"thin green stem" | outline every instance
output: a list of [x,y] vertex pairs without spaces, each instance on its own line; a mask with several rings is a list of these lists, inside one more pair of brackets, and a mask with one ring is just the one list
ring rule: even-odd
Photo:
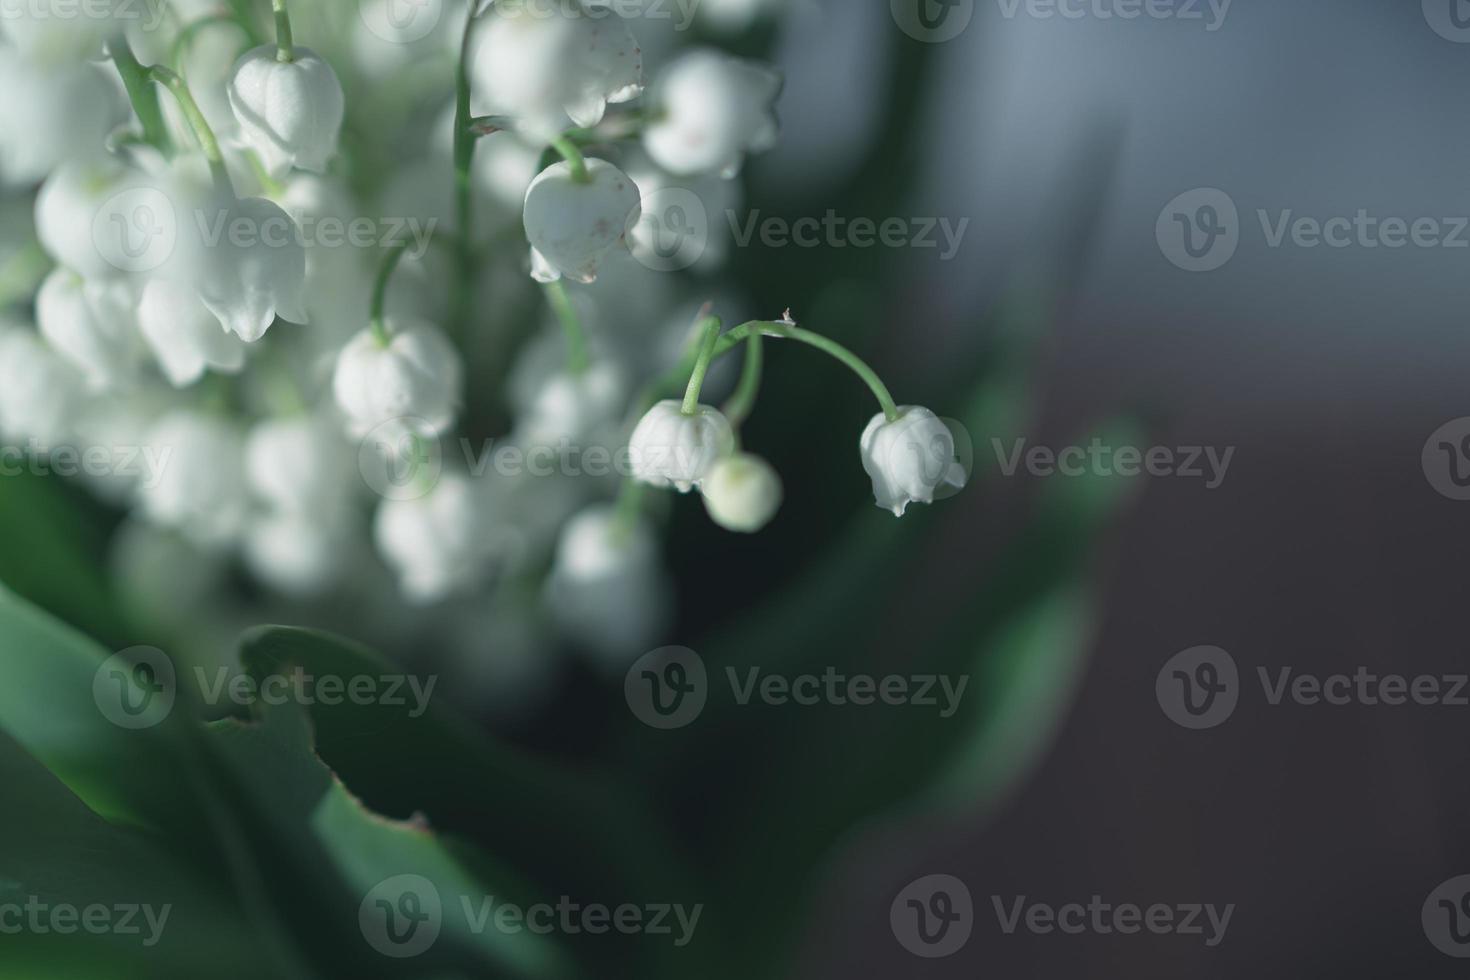
[[471,131],[471,90],[469,64],[475,18],[472,13],[467,19],[461,41],[456,76],[456,88],[453,154],[456,231],[458,237],[457,260],[457,275],[453,320],[455,328],[462,335],[466,334],[471,307],[471,297],[475,260],[472,229],[473,213],[473,184],[471,171],[477,138]]
[[147,69],[148,78],[166,88],[174,95],[204,154],[217,184],[221,187],[233,191],[218,140],[183,79],[177,74],[166,67],[155,65]]
[[615,504],[613,524],[613,533],[616,541],[624,542],[636,525],[641,512],[645,491],[645,485],[629,476],[623,482]]
[[709,316],[701,321],[700,328],[703,334],[700,350],[689,380],[682,405],[682,414],[693,415],[698,411],[700,393],[713,358],[716,344],[719,338],[722,321],[717,317]]
[[561,325],[566,341],[566,367],[572,375],[582,375],[590,365],[590,356],[585,333],[579,316],[562,280],[545,283],[544,288],[548,301]]
[[138,62],[125,35],[119,34],[107,43],[107,52],[114,62],[123,81],[130,100],[142,126],[145,140],[160,151],[167,153],[171,142],[157,93],[151,86],[148,71]]
[[252,4],[252,0],[225,0],[233,12],[234,20],[246,33],[249,42],[252,47],[261,45],[264,40]]
[[741,378],[735,392],[727,402],[723,410],[732,427],[737,430],[749,416],[754,407],[760,388],[763,364],[763,346],[762,335],[757,331],[752,331],[747,341],[747,350]]
[[379,344],[386,347],[391,342],[391,334],[386,323],[385,310],[387,289],[391,278],[407,249],[407,244],[403,243],[390,248],[382,259],[375,281],[370,306],[370,328]]
[[888,421],[897,421],[899,414],[895,401],[885,384],[868,364],[844,346],[828,338],[797,327],[787,321],[752,321],[728,331],[715,347],[714,357],[722,356],[756,332],[768,337],[795,340],[823,351],[847,366],[866,383],[875,396]]
[[550,145],[555,150],[566,160],[570,167],[573,182],[581,184],[590,183],[592,179],[584,156],[579,148],[571,138],[564,134],[552,140]]
[[208,27],[226,25],[244,28],[239,23],[238,18],[229,14],[219,13],[205,16],[190,22],[179,30],[171,49],[170,62],[182,74],[184,61],[193,42],[202,31]]
[[274,15],[277,38],[277,61],[283,63],[290,63],[294,61],[294,47],[292,30],[286,0],[272,0],[272,7]]

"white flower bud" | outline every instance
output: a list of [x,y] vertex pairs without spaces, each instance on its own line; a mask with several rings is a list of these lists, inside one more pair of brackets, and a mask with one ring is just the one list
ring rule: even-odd
[[[528,241],[552,271],[582,283],[596,281],[598,266],[607,252],[624,241],[625,232],[637,221],[641,213],[639,188],[621,170],[604,160],[590,157],[586,162],[590,181],[581,184],[573,179],[571,165],[563,160],[538,175],[527,191],[524,207],[524,225]],[[536,278],[546,280],[544,272]]]
[[765,527],[775,515],[781,505],[783,490],[779,474],[764,460],[749,453],[739,453],[721,460],[713,466],[701,486],[701,492],[709,515],[719,526],[734,532],[753,533]]
[[82,372],[92,390],[114,389],[126,386],[134,378],[141,359],[141,347],[133,315],[133,296],[126,283],[119,280],[95,280],[87,283],[69,269],[57,268],[44,281],[35,302],[38,327],[49,344]]
[[254,518],[248,526],[242,543],[245,560],[254,574],[269,586],[288,596],[305,599],[317,597],[337,580],[343,568],[342,555],[347,543],[346,531],[332,510],[314,513],[273,513]]
[[[196,284],[200,299],[226,328],[248,344],[261,339],[277,317],[293,323],[306,324],[309,320],[304,303],[306,275],[306,253],[294,221],[276,204],[261,198],[246,198],[227,203],[224,208],[208,215],[211,220],[222,222],[223,236],[219,241],[204,243],[202,272]],[[231,228],[245,229],[243,238],[233,239]]]
[[458,474],[444,474],[428,494],[419,498],[383,501],[375,515],[374,536],[378,550],[397,575],[404,594],[413,602],[433,603],[480,582],[489,553],[484,532],[483,499],[470,479]]
[[631,467],[635,478],[658,487],[674,486],[681,492],[687,492],[704,480],[716,463],[734,451],[734,436],[729,422],[721,412],[709,406],[699,406],[694,414],[684,415],[680,400],[667,400],[657,404],[644,415],[633,432],[630,442]]
[[399,327],[389,320],[390,340],[385,347],[370,329],[357,334],[342,350],[335,368],[333,387],[337,404],[346,415],[352,433],[359,437],[395,420],[413,419],[412,430],[421,434],[437,434],[452,427],[460,404],[464,374],[458,353],[440,329],[421,321]]
[[956,461],[954,436],[941,420],[925,407],[900,406],[898,419],[890,423],[881,412],[870,421],[861,438],[861,452],[864,469],[872,479],[875,498],[879,506],[901,517],[910,502],[933,503],[936,490],[945,485],[961,489],[966,483],[965,469]]
[[0,47],[0,138],[0,182],[18,185],[39,181],[63,161],[94,153],[112,128],[123,120],[125,112],[117,90],[95,65],[84,63],[34,64],[6,45]]
[[168,413],[149,429],[144,446],[160,461],[161,469],[154,481],[139,486],[144,514],[155,523],[180,530],[188,538],[206,546],[231,542],[244,527],[249,503],[243,472],[243,439],[234,425],[224,419],[198,412],[183,410]]
[[113,234],[131,232],[126,222],[130,216],[120,211],[114,216],[104,212],[113,198],[129,186],[144,187],[144,178],[107,155],[66,161],[48,177],[37,197],[35,207],[36,235],[48,254],[60,264],[89,279],[116,275],[125,268],[119,257],[103,250],[119,239],[113,238]]
[[322,173],[336,152],[345,110],[344,95],[340,82],[329,64],[309,48],[296,46],[292,62],[279,62],[275,45],[254,48],[238,59],[228,86],[228,94],[244,141],[259,154],[265,166],[274,176],[282,176],[292,167]]
[[717,173],[729,179],[737,175],[747,153],[767,150],[776,143],[778,127],[772,106],[781,88],[781,76],[769,68],[706,48],[686,53],[665,70],[651,93],[652,120],[644,132],[644,147],[654,162],[675,175]]
[[628,386],[624,375],[614,364],[604,361],[592,365],[579,375],[560,370],[545,378],[517,424],[518,441],[532,445],[549,445],[564,439],[573,445],[595,435],[617,419],[628,396]]
[[619,527],[615,507],[600,505],[585,510],[568,522],[562,532],[547,585],[547,601],[562,629],[586,647],[612,661],[622,661],[648,649],[668,623],[671,606],[668,583],[661,566],[657,539],[641,521],[628,528]]
[[175,388],[185,388],[197,382],[208,369],[231,374],[240,372],[245,362],[245,343],[223,329],[219,320],[203,304],[194,290],[184,284],[157,278],[144,287],[137,311],[139,328],[165,375]]
[[[568,120],[583,128],[600,124],[609,103],[627,102],[642,93],[642,52],[626,25],[618,16],[587,16],[583,10],[547,10],[545,0],[515,0],[493,5],[481,17],[471,57],[475,114],[511,116],[525,136],[544,143],[567,128]],[[556,6],[577,0],[557,0]]]
[[253,427],[246,440],[245,453],[247,482],[257,495],[275,509],[297,515],[334,512],[342,500],[351,461],[341,435],[316,417],[301,415],[264,421]]
[[83,400],[82,380],[76,371],[29,329],[11,329],[0,333],[0,435],[13,441],[34,440],[44,448],[60,443],[70,436],[75,416]]

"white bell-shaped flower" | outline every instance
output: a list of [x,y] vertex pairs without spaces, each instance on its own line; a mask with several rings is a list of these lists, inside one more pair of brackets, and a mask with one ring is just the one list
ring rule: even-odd
[[0,435],[14,442],[33,440],[43,448],[58,444],[70,437],[76,415],[84,400],[82,379],[76,371],[29,329],[8,329],[0,333]]
[[194,281],[200,299],[225,328],[249,344],[259,340],[277,318],[302,325],[310,321],[305,307],[306,257],[301,234],[293,219],[279,206],[262,198],[229,199],[215,194],[215,208],[203,212],[203,219],[195,223],[202,246],[194,257],[199,264],[199,274]]
[[481,17],[471,54],[472,87],[475,114],[509,116],[528,138],[545,143],[568,127],[568,122],[587,128],[602,122],[608,104],[627,102],[642,93],[642,51],[623,20],[609,11],[590,17],[577,0],[565,0],[549,11],[546,4],[514,0],[493,3]]
[[36,301],[37,323],[41,333],[52,347],[81,371],[89,387],[95,390],[115,389],[127,386],[135,376],[141,360],[141,346],[133,312],[134,297],[127,283],[120,280],[95,280],[87,282],[69,269],[57,268],[43,282]]
[[0,43],[0,139],[0,184],[23,185],[39,181],[65,160],[94,154],[109,132],[125,118],[125,110],[116,87],[92,63],[38,62],[27,58],[14,48]]
[[518,442],[534,445],[548,445],[563,441],[576,445],[591,437],[602,435],[616,423],[628,398],[629,386],[625,375],[615,364],[599,360],[580,373],[557,371],[544,379],[517,422]]
[[661,563],[657,538],[641,520],[627,527],[620,523],[615,507],[599,505],[580,512],[563,528],[547,584],[546,601],[564,632],[606,660],[610,669],[626,669],[626,663],[656,642],[668,623],[672,607],[669,584]]
[[779,476],[771,465],[761,458],[749,453],[738,453],[717,461],[701,485],[701,491],[708,514],[719,526],[734,532],[753,533],[765,527],[779,510],[783,496],[782,484]]
[[634,478],[658,487],[674,486],[681,492],[687,492],[704,480],[718,461],[734,451],[734,434],[729,422],[716,408],[700,405],[693,414],[683,414],[681,401],[667,400],[659,403],[646,413],[635,428],[630,441],[630,462]]
[[292,514],[305,515],[335,511],[343,498],[350,479],[356,477],[348,449],[339,433],[318,417],[299,415],[260,422],[248,434],[245,449],[247,479],[252,490],[274,509]]
[[313,512],[274,512],[252,517],[241,540],[244,557],[251,571],[268,586],[292,598],[309,599],[319,596],[339,579],[343,566],[342,555],[350,545],[350,539],[337,511]]
[[89,279],[118,274],[125,269],[111,249],[112,243],[120,241],[120,234],[134,234],[126,211],[127,197],[121,196],[128,187],[144,187],[145,177],[110,156],[96,154],[63,162],[47,179],[36,198],[35,209],[36,234],[43,248],[60,264]]
[[730,179],[738,174],[746,154],[766,150],[775,144],[779,127],[772,107],[782,85],[781,76],[772,69],[709,49],[697,49],[682,56],[665,70],[650,93],[652,119],[644,132],[643,145],[656,164],[676,175],[715,173]]
[[381,555],[397,575],[403,594],[413,602],[428,603],[438,601],[477,584],[485,570],[490,550],[486,547],[484,501],[475,483],[461,474],[445,473],[428,493],[417,498],[383,501],[376,514],[373,537]]
[[315,172],[324,172],[330,159],[336,154],[345,111],[344,93],[332,66],[309,48],[296,47],[291,62],[279,61],[276,46],[261,46],[248,51],[237,61],[228,86],[229,100],[237,119],[241,138],[259,154],[265,167],[277,177],[294,167]]
[[562,277],[585,283],[594,282],[601,262],[610,249],[623,244],[626,231],[636,223],[641,213],[639,189],[628,176],[609,162],[592,157],[586,161],[589,180],[581,183],[574,179],[571,165],[563,160],[539,174],[527,191],[524,206],[524,224],[527,238],[544,265],[533,264],[533,274],[540,282]]
[[243,530],[249,511],[249,497],[244,478],[243,437],[234,424],[221,417],[189,410],[176,410],[165,415],[149,429],[144,447],[162,462],[157,478],[140,486],[140,496],[144,514],[154,523],[176,529],[200,545],[228,544]]
[[165,279],[149,280],[142,292],[137,311],[139,329],[164,374],[175,388],[185,388],[197,382],[209,370],[230,374],[238,373],[246,362],[246,345],[239,337],[225,331],[217,317],[205,307],[194,290],[187,285]]
[[954,435],[939,417],[924,407],[900,406],[898,418],[890,423],[882,412],[873,418],[862,435],[860,447],[864,469],[871,478],[877,505],[901,517],[909,503],[932,503],[941,487],[962,488],[967,480],[965,470],[957,460]]
[[388,325],[390,336],[386,345],[370,330],[364,330],[347,343],[337,359],[333,382],[335,400],[346,416],[351,433],[359,438],[382,427],[400,424],[421,435],[437,434],[452,427],[460,405],[463,383],[463,367],[458,353],[443,332],[426,322],[412,322],[399,326],[390,319]]

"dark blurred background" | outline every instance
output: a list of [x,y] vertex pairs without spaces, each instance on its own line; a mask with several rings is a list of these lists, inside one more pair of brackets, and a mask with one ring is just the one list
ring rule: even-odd
[[[1269,247],[1257,211],[1310,217],[1451,218],[1470,214],[1465,174],[1470,142],[1461,96],[1470,75],[1470,32],[1454,32],[1450,4],[1239,0],[1220,20],[1200,3],[1201,20],[1098,17],[1113,4],[1073,4],[1083,17],[1038,17],[1000,0],[976,0],[971,24],[956,39],[925,45],[898,32],[886,4],[819,3],[794,17],[777,47],[788,76],[783,144],[754,169],[754,199],[786,198],[792,213],[821,214],[833,157],[871,160],[868,140],[893,93],[919,84],[917,144],[887,147],[893,180],[915,179],[906,214],[972,219],[957,259],[906,253],[908,286],[884,299],[886,355],[908,361],[907,390],[969,345],[979,350],[1011,283],[1054,273],[1056,311],[1024,432],[1034,444],[1063,447],[1119,415],[1147,421],[1142,445],[1235,447],[1228,475],[1216,490],[1182,477],[1146,478],[1091,567],[1102,609],[1081,685],[1041,763],[999,805],[956,818],[888,822],[852,836],[826,882],[798,976],[1464,976],[1464,967],[1427,942],[1419,911],[1433,888],[1470,870],[1467,707],[1267,704],[1255,672],[1449,674],[1470,671],[1463,640],[1470,505],[1436,493],[1420,461],[1426,439],[1446,421],[1470,414],[1467,239],[1456,247]],[[1236,904],[1225,942],[1207,949],[1200,937],[1002,934],[990,898],[1086,903],[1095,893],[1112,902]],[[1226,648],[1240,667],[1244,691],[1233,717],[1211,730],[1187,731],[1167,719],[1155,697],[1155,677],[1173,654],[1203,643]],[[974,935],[948,959],[919,960],[893,939],[888,906],[909,881],[940,872],[965,881],[975,901]],[[1216,271],[1188,273],[1166,259],[1154,231],[1164,205],[1193,188],[1223,189],[1239,208],[1239,250]],[[987,566],[992,544],[1047,479],[1021,473],[946,503],[969,513],[970,533],[934,553],[927,567],[935,589]],[[975,433],[977,470],[996,467],[988,433]]]

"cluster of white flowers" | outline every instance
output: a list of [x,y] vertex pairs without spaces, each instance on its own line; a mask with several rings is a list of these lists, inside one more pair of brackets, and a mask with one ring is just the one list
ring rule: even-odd
[[[656,528],[639,506],[639,484],[699,491],[715,523],[746,534],[767,526],[781,505],[782,483],[770,463],[739,448],[739,424],[697,398],[719,350],[707,316],[690,344],[684,281],[641,264],[631,249],[646,193],[700,181],[721,195],[749,157],[776,142],[777,73],[705,47],[644,52],[630,23],[591,0],[449,0],[428,30],[411,30],[375,3],[294,7],[241,20],[177,0],[172,15],[147,26],[117,16],[47,17],[49,0],[32,0],[30,16],[0,21],[0,184],[11,199],[33,197],[34,242],[50,261],[22,292],[0,295],[0,349],[0,438],[45,452],[58,445],[136,447],[164,462],[158,472],[101,481],[98,491],[135,508],[127,545],[137,549],[143,525],[226,562],[237,556],[278,601],[352,595],[387,620],[376,564],[409,603],[474,604],[474,623],[508,594],[542,596],[517,622],[518,650],[560,632],[618,665],[661,637],[672,606]],[[897,513],[964,475],[926,465],[948,433],[931,412],[886,404],[861,441],[878,504]],[[523,454],[564,445],[625,450],[632,474],[508,472],[462,453],[497,410],[510,413],[498,443]],[[423,249],[375,224],[372,240],[328,248],[325,227],[379,212],[423,220]],[[693,379],[684,401],[637,401],[682,348]],[[715,5],[714,27],[732,32],[773,6],[751,1]],[[541,291],[547,308],[542,333],[514,349],[525,302]],[[790,320],[768,324],[767,336],[803,338]]]

